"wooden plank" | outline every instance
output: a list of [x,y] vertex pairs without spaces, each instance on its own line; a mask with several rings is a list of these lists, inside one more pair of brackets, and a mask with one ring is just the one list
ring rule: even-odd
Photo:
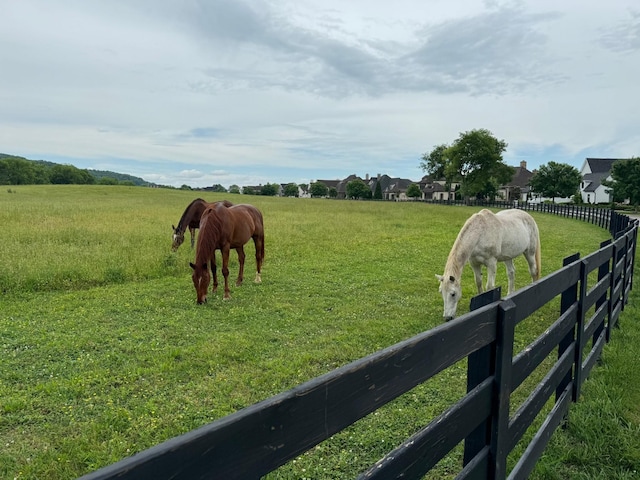
[[173,439],[86,476],[84,480],[103,478],[154,478],[160,473],[166,478],[210,478],[214,471],[219,478],[232,478],[236,476],[256,477],[267,473],[334,434],[480,348],[496,340],[496,305],[468,314],[312,380],[300,386],[181,436]]
[[375,464],[370,469],[359,476],[360,480],[368,480],[379,479],[384,480],[398,478],[406,479],[421,478],[442,458],[468,435],[483,419],[488,417],[491,411],[493,379],[489,377],[471,392],[441,415],[435,419],[421,431],[414,435]]
[[584,335],[582,340],[583,344],[579,347],[583,349],[588,341],[594,334],[598,329],[602,329],[606,316],[608,312],[607,304],[602,304],[598,310],[594,314],[585,325],[584,330]]
[[567,311],[548,329],[533,342],[526,347],[514,358],[513,362],[512,381],[511,387],[514,391],[542,362],[559,344],[564,337],[575,327],[578,311],[578,304],[576,303]]
[[566,373],[571,370],[574,358],[572,349],[568,349],[548,372],[517,411],[512,418],[509,425],[509,450],[512,450],[551,396]]
[[488,478],[490,449],[489,446],[485,446],[475,457],[468,462],[455,478],[455,480],[485,480]]
[[600,358],[606,341],[606,337],[603,331],[600,336],[586,357],[582,365],[583,375],[585,379],[588,377],[592,369]]
[[504,299],[512,299],[516,305],[516,319],[517,323],[521,322],[534,312],[557,296],[563,291],[568,289],[572,285],[578,282],[580,277],[580,262],[576,261],[547,276],[540,280],[536,281],[508,296]]
[[610,278],[608,274],[600,279],[593,288],[588,291],[584,299],[583,303],[583,307],[585,311],[597,303],[597,301],[601,299],[603,295],[606,295],[610,285]]
[[511,472],[508,478],[510,480],[527,480],[530,474],[545,448],[552,434],[564,419],[569,409],[571,398],[572,385],[568,385],[567,388],[560,397],[536,434]]

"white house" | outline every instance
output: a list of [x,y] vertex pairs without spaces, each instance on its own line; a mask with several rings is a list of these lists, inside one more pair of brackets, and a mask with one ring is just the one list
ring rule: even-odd
[[592,204],[605,203],[610,203],[610,194],[609,196],[610,187],[603,186],[602,181],[607,180],[612,180],[611,171],[613,163],[619,160],[610,158],[586,158],[580,171],[582,179],[580,186],[580,191],[583,202]]

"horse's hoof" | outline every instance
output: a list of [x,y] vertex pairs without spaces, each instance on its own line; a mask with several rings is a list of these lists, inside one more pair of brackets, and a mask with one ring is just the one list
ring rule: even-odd
[[261,276],[260,274],[256,274],[255,281],[253,282],[257,283],[261,283]]
[[226,301],[231,299],[230,295],[226,295],[223,297],[223,301]]

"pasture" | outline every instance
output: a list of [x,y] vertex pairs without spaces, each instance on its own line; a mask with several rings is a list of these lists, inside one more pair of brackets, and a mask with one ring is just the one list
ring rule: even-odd
[[[5,478],[74,478],[207,423],[439,324],[442,320],[442,300],[435,275],[442,273],[449,250],[462,224],[478,208],[435,206],[416,203],[368,202],[296,199],[108,186],[27,186],[0,192],[0,248],[1,268],[0,362],[0,477]],[[189,264],[195,257],[187,241],[176,253],[171,251],[171,229],[189,202],[200,195],[208,201],[225,200],[255,204],[263,213],[265,226],[265,258],[261,284],[254,284],[250,275],[242,287],[231,286],[232,300],[223,302],[221,292],[210,296],[207,305],[197,305]],[[421,386],[270,475],[273,479],[353,477],[440,412],[465,391],[463,363],[425,385]],[[575,252],[592,253],[608,235],[606,231],[579,221],[532,213],[541,231],[543,276],[559,268],[563,258]],[[465,312],[476,289],[470,267],[464,269],[459,313]],[[544,315],[536,316],[525,325],[524,337],[535,336],[546,328]],[[516,288],[530,282],[524,257],[516,260]],[[448,477],[448,464],[459,464],[459,452],[439,464],[433,478]],[[252,241],[245,248],[247,273],[255,267]],[[499,264],[496,284],[506,286],[505,265]],[[231,253],[231,279],[237,275],[237,257]]]

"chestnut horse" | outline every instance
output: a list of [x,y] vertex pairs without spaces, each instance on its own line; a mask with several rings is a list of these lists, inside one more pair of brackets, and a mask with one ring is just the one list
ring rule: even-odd
[[178,227],[172,226],[173,231],[172,240],[172,250],[176,252],[178,248],[183,242],[186,229],[189,228],[191,239],[191,248],[195,247],[194,246],[195,230],[199,227],[200,219],[205,209],[217,203],[221,203],[226,207],[234,206],[232,205],[234,204],[226,200],[211,203],[199,198],[197,198],[188,205],[178,223]]
[[486,290],[494,289],[497,261],[505,262],[508,278],[508,294],[515,292],[515,268],[512,260],[521,254],[525,256],[533,282],[539,278],[541,270],[541,258],[539,232],[536,222],[529,214],[520,209],[502,210],[495,214],[488,209],[484,209],[472,215],[465,223],[459,233],[448,256],[443,275],[436,275],[440,283],[440,289],[444,302],[444,318],[448,321],[455,316],[458,303],[461,297],[461,276],[464,265],[468,261],[474,273],[478,294],[483,292],[481,266],[485,265],[487,269],[487,279]]
[[192,278],[197,294],[197,303],[201,304],[207,301],[207,293],[210,280],[208,265],[210,261],[213,277],[213,288],[211,292],[215,293],[218,285],[216,268],[215,251],[220,250],[222,254],[222,272],[224,279],[224,300],[230,299],[230,292],[228,284],[229,271],[228,266],[230,249],[234,248],[238,252],[239,264],[239,273],[235,286],[240,286],[243,281],[245,256],[244,246],[252,237],[255,245],[256,266],[257,270],[255,280],[256,284],[261,282],[261,268],[264,257],[264,229],[262,213],[252,205],[242,204],[226,207],[221,203],[216,203],[205,210],[202,215],[199,226],[200,232],[197,239],[195,264],[189,263],[193,270]]

